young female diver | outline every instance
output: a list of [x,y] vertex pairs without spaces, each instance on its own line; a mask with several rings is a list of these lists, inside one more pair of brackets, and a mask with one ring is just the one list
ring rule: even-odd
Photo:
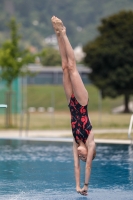
[[[74,163],[75,171],[76,187],[76,191],[81,194],[83,195],[87,195],[88,188],[90,176],[91,168],[92,161],[96,154],[94,138],[94,134],[91,130],[92,128],[88,115],[87,107],[88,103],[88,93],[83,83],[76,67],[76,64],[73,50],[66,34],[66,29],[63,24],[63,22],[59,19],[57,17],[53,16],[51,19],[57,38],[61,57],[62,61],[63,79],[63,84],[71,115],[71,122],[73,137],[73,145]],[[85,180],[84,185],[82,189],[80,187],[80,159],[86,162],[85,171]]]

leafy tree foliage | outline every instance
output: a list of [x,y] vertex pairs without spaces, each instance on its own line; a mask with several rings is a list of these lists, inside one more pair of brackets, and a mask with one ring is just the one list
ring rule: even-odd
[[61,64],[61,58],[58,50],[51,48],[46,48],[44,49],[43,49],[41,53],[39,55],[41,62],[43,66],[60,66]]
[[21,50],[18,43],[20,39],[20,37],[18,34],[18,28],[15,19],[12,18],[9,24],[9,27],[11,31],[11,40],[8,40],[4,42],[1,49],[0,50],[0,66],[1,68],[0,77],[6,81],[8,87],[11,87],[11,85],[14,79],[21,75],[24,75],[25,73],[22,69],[24,65],[34,61],[34,56],[33,56],[26,50]]
[[85,63],[92,68],[92,73],[90,77],[92,81],[102,92],[103,97],[108,96],[114,98],[120,95],[124,95],[125,99],[124,104],[125,102],[125,112],[129,112],[128,104],[130,97],[133,93],[133,27],[133,11],[123,11],[102,20],[102,24],[98,28],[100,35],[93,41],[84,46],[84,51],[86,54],[85,59]]
[[3,38],[7,38],[7,31],[6,24],[11,16],[14,16],[21,25],[21,32],[23,36],[23,40],[22,45],[26,43],[36,46],[40,49],[44,47],[42,41],[45,38],[52,34],[53,34],[53,29],[51,23],[51,16],[55,15],[63,20],[67,29],[67,33],[73,47],[77,46],[79,44],[85,44],[89,40],[94,39],[97,33],[96,31],[96,27],[99,23],[101,18],[119,11],[122,9],[133,9],[133,0],[113,0],[109,1],[105,0],[64,0],[66,1],[58,0],[55,1],[51,0],[37,0],[39,1],[33,0],[1,0],[0,3],[0,44]]
[[11,39],[7,41],[4,42],[1,49],[0,50],[0,76],[6,83],[9,90],[9,98],[8,105],[9,117],[8,126],[12,125],[11,124],[10,114],[11,108],[11,103],[12,83],[17,77],[27,74],[25,73],[29,73],[25,71],[27,70],[23,70],[24,65],[30,63],[28,62],[33,62],[34,58],[34,56],[30,55],[30,53],[26,50],[21,50],[19,46],[19,43],[20,37],[18,33],[18,26],[15,19],[13,18],[12,18],[9,23],[9,27],[11,31]]

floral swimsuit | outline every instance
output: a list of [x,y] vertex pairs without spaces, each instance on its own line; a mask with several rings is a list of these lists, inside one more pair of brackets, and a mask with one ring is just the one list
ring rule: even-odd
[[71,116],[71,122],[72,132],[76,142],[77,144],[79,139],[80,140],[84,142],[85,144],[87,139],[91,131],[92,127],[92,126],[89,119],[88,115],[87,106],[88,104],[84,106],[81,106],[78,102],[73,94],[72,93],[72,97],[71,95],[69,106],[68,104],[70,110]]

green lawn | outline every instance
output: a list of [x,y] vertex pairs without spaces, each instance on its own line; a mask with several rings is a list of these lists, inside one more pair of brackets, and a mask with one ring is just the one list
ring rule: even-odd
[[[58,111],[53,114],[50,114],[46,112],[44,113],[34,113],[30,114],[30,118],[29,129],[32,130],[62,130],[67,129],[65,130],[71,129],[70,122],[70,115],[69,111],[61,112]],[[121,129],[123,128],[128,129],[131,115],[129,114],[119,114],[115,115],[110,113],[105,113],[105,112],[101,115],[99,117],[99,113],[90,111],[90,116],[92,124],[94,129],[104,129],[106,128],[110,130],[115,128],[118,129],[120,128]],[[108,131],[105,133],[99,134],[95,134],[95,138],[98,139],[128,139],[128,137],[127,133],[108,133]],[[0,120],[0,129],[6,128],[5,127],[5,116],[3,115],[1,115]],[[20,125],[20,117],[18,114],[17,119],[17,126],[13,126],[12,128],[19,129]],[[25,113],[24,117],[23,128],[26,129],[26,124],[27,117]],[[13,116],[12,120],[14,125],[14,123],[16,118],[17,117]],[[64,134],[64,137],[68,137],[67,135],[65,136]]]
[[[61,85],[30,85],[32,86],[28,86],[28,107],[32,107],[33,106],[37,108],[42,106],[43,107],[48,108],[46,107],[54,106],[56,111],[61,111],[68,110],[67,103],[63,88]],[[122,104],[123,102],[123,97],[121,96],[118,98],[114,99],[106,98],[102,100],[102,103],[100,103],[99,92],[95,86],[91,85],[86,85],[86,87],[88,91],[90,100],[89,103],[89,110],[92,111],[99,111],[101,108],[103,112],[111,112],[112,108]]]
[[[30,116],[30,124],[29,128],[33,130],[46,129],[57,129],[55,130],[62,129],[70,129],[70,115],[69,111],[65,111],[67,112],[56,112],[52,114],[46,112],[42,113],[31,113]],[[115,129],[120,128],[120,129],[124,128],[128,129],[131,115],[129,114],[119,114],[115,115],[110,113],[102,113],[102,115],[99,115],[99,113],[90,111],[89,114],[92,124],[94,129],[101,129],[108,128],[106,129],[117,128]],[[19,128],[20,122],[20,117],[18,114],[17,119],[13,114],[12,121],[15,126],[12,127],[16,128]],[[4,128],[5,122],[5,117],[6,116],[2,115],[0,117],[0,128]],[[24,120],[23,125],[26,126],[26,122],[27,118],[26,113],[24,116]],[[17,123],[17,127],[16,125]]]
[[[66,99],[63,88],[62,86],[58,85],[52,86],[54,85],[40,85],[36,86],[32,85],[33,86],[28,86],[28,93],[27,91],[28,97],[28,107],[37,107],[35,108],[42,107],[47,108],[51,106],[55,106],[55,111],[53,115],[47,112],[47,110],[43,113],[39,113],[37,110],[35,113],[30,113],[30,124],[29,129],[35,130],[40,129],[44,130],[49,129],[57,129],[55,130],[62,129],[70,129],[70,115]],[[89,93],[90,98],[89,105],[89,114],[92,124],[94,128],[102,129],[107,128],[127,128],[128,130],[131,114],[112,114],[111,110],[115,107],[122,104],[123,98],[122,96],[118,98],[114,99],[107,98],[103,100],[102,99],[102,104],[99,109],[99,94],[97,88],[92,85],[86,85],[86,87]],[[18,114],[17,119],[14,115],[12,119],[14,128],[19,128],[20,122],[20,117]],[[4,128],[5,124],[5,116],[1,114],[0,119],[0,129]],[[24,115],[24,124],[26,127],[26,115]],[[105,135],[101,135],[100,137],[106,137]],[[125,134],[124,137],[126,137]],[[120,136],[119,134],[118,137]]]
[[95,134],[95,139],[114,139],[118,140],[116,139],[124,140],[128,140],[128,136],[127,133],[120,133],[122,134],[118,133],[113,133],[107,134],[109,133],[105,134]]

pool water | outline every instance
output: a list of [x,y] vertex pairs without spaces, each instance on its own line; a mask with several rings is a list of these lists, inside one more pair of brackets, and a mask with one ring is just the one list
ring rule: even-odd
[[[133,150],[131,146],[127,145],[109,145],[101,144],[97,145],[97,155],[93,163],[92,171],[90,180],[89,193],[87,197],[82,196],[75,191],[75,184],[72,149],[72,142],[52,142],[9,140],[0,140],[0,200],[41,200],[45,199],[56,200],[80,200],[84,199],[95,200],[133,200]],[[81,161],[81,186],[84,182],[84,172],[85,163]]]

